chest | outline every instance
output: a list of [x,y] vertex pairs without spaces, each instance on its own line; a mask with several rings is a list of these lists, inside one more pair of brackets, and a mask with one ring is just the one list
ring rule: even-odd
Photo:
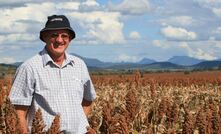
[[79,68],[75,68],[71,66],[68,66],[64,68],[48,68],[50,67],[43,68],[35,73],[36,77],[35,76],[36,82],[36,92],[40,91],[41,92],[50,92],[59,93],[66,90],[69,92],[70,90],[71,92],[78,91],[82,91],[83,89],[83,83],[82,74]]

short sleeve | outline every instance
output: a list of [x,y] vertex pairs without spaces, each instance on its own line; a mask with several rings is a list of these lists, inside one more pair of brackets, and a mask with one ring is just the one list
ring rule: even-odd
[[87,101],[92,101],[96,98],[96,94],[95,89],[89,74],[87,67],[85,63],[83,63],[82,68],[83,79],[84,85],[84,99],[89,100]]
[[9,96],[10,100],[11,100],[12,104],[17,105],[24,105],[29,106],[31,105],[34,89],[34,85],[33,72],[30,67],[28,67],[26,63],[25,65],[22,64],[17,70],[15,76],[12,86]]

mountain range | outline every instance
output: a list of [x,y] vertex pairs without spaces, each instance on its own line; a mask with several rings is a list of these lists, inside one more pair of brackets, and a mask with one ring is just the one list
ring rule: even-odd
[[[186,56],[175,56],[171,58],[166,61],[161,62],[153,60],[153,59],[144,58],[141,60],[137,62],[117,62],[119,63],[113,62],[104,62],[94,58],[88,58],[84,57],[74,54],[72,54],[84,60],[90,70],[98,70],[96,71],[103,70],[132,70],[136,69],[143,70],[192,70],[197,69],[201,70],[206,69],[220,69],[221,67],[221,59],[209,61],[205,60],[202,60]],[[0,64],[2,66],[9,66],[9,67],[13,66],[17,67],[23,62],[17,62],[13,64]]]
[[121,62],[117,63],[111,62],[103,62],[97,59],[91,58],[87,58],[79,56],[80,55],[72,54],[79,57],[84,60],[88,67],[93,70],[105,69],[112,70],[125,70],[132,69],[151,70],[171,70],[176,69],[180,70],[191,69],[201,69],[220,68],[221,66],[221,59],[217,60],[214,60],[210,61],[198,59],[186,56],[175,56],[167,60],[168,61],[159,62],[152,59],[144,58],[141,60],[137,62]]

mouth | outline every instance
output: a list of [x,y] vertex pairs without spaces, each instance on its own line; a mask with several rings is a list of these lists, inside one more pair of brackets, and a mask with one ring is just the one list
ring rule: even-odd
[[54,48],[58,48],[63,46],[63,44],[55,43],[52,44]]

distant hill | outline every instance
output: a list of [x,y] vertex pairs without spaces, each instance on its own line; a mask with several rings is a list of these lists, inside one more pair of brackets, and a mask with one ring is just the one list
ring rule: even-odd
[[16,66],[9,64],[0,63],[0,78],[4,76],[6,75],[4,74],[10,74],[8,73],[13,74],[15,72],[16,68]]
[[12,65],[17,67],[21,65],[23,62],[16,62],[12,64]]
[[4,67],[5,69],[12,68],[16,68],[16,66],[12,64],[10,64],[0,63],[0,67],[3,69]]
[[[88,58],[84,57],[74,54],[72,54],[84,60],[90,70],[100,71],[111,70],[132,70],[136,69],[143,70],[188,70],[198,69],[200,70],[207,69],[217,69],[221,68],[221,60],[207,61],[197,59],[186,56],[175,56],[171,58],[167,61],[163,62],[158,62],[154,60],[146,58],[143,59],[135,63],[133,62],[117,62],[119,63],[105,62],[101,61],[95,58]],[[9,64],[0,64],[0,71],[4,72],[8,70],[10,68],[17,68],[23,62],[15,62],[17,63]]]
[[139,68],[143,65],[140,64],[134,63],[121,63],[117,64],[114,64],[105,68],[106,69],[115,69],[119,70],[124,69],[134,69]]
[[178,65],[168,62],[154,62],[156,63],[146,64],[139,64],[135,63],[131,64],[133,63],[130,64],[118,65],[111,66],[105,69],[115,69],[119,70],[124,69],[129,69],[134,70],[132,69],[148,70],[160,70],[175,69],[182,69],[185,67]]
[[136,63],[141,64],[149,64],[157,62],[156,61],[151,59],[145,58],[144,58],[140,61]]
[[149,59],[145,58],[141,60],[141,61],[137,63],[127,62],[103,62],[97,59],[93,58],[88,58],[80,56],[76,54],[71,53],[73,54],[71,55],[74,55],[82,59],[87,65],[88,66],[92,68],[118,68],[118,66],[123,68],[127,68],[129,66],[133,66],[135,64],[149,64],[155,62],[154,60]]
[[143,68],[156,69],[164,69],[162,70],[169,69],[183,69],[184,67],[180,65],[175,64],[168,62],[157,62],[147,65],[143,66]]
[[206,60],[202,60],[186,56],[174,56],[167,61],[178,65],[180,65],[189,66],[197,64],[203,61],[204,61]]
[[115,64],[119,64],[117,63],[103,62],[97,59],[93,58],[88,58],[80,56],[76,54],[72,53],[72,55],[76,56],[82,59],[83,61],[84,59],[84,61],[88,67],[93,68],[103,68],[111,66]]
[[201,62],[197,64],[192,66],[193,68],[198,69],[204,69],[217,68],[221,67],[221,61],[203,61],[205,62]]
[[207,69],[217,67],[221,66],[220,65],[221,59],[219,63],[219,61],[209,61],[201,60],[194,58],[186,56],[175,56],[171,58],[167,61],[163,62],[158,62],[154,60],[146,58],[145,58],[140,61],[135,63],[125,62],[114,63],[108,62],[103,62],[99,60],[96,59],[83,57],[75,54],[74,55],[79,57],[84,60],[90,70],[128,70],[132,69],[149,70],[174,70],[179,69],[177,70],[194,69]]

